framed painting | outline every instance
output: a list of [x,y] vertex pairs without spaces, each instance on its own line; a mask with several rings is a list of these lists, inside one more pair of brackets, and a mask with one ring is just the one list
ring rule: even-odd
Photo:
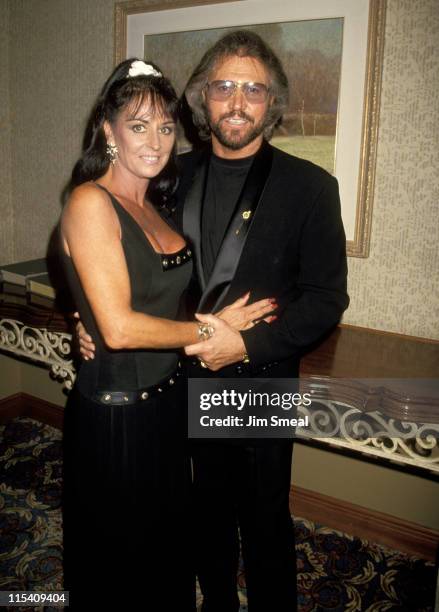
[[[335,175],[339,181],[343,218],[347,239],[347,251],[350,256],[367,257],[369,253],[375,172],[385,20],[385,0],[309,0],[300,3],[271,0],[268,12],[266,0],[174,0],[163,2],[136,0],[115,4],[115,63],[129,57],[149,59],[157,63],[174,84],[178,94],[182,94],[188,78],[205,51],[226,32],[238,28],[249,29],[259,33],[281,59],[290,82],[290,102],[281,124],[274,134],[272,144],[294,155],[311,160]],[[189,144],[180,137],[179,148],[183,151]]]

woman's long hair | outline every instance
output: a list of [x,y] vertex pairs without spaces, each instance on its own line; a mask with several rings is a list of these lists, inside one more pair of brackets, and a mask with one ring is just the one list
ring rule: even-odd
[[[93,108],[87,124],[83,142],[82,155],[74,166],[70,183],[70,189],[87,181],[94,181],[106,173],[110,163],[106,150],[107,142],[104,130],[104,122],[114,123],[118,115],[123,109],[132,104],[134,114],[147,99],[152,112],[159,112],[177,121],[178,109],[178,98],[169,80],[162,76],[146,75],[128,76],[129,70],[136,57],[121,62],[114,70],[104,85]],[[176,147],[175,144],[168,162],[159,175],[150,180],[146,196],[158,207],[165,207],[173,193],[177,183]],[[156,71],[161,73],[160,69],[151,62],[147,62]]]

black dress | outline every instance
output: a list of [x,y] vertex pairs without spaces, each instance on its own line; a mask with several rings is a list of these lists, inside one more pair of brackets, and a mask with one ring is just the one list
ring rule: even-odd
[[[173,350],[134,350],[112,351],[105,347],[71,259],[64,254],[66,276],[85,326],[96,342],[95,360],[83,361],[65,410],[64,531],[65,589],[70,591],[71,607],[76,610],[103,609],[107,606],[122,610],[192,610],[194,593],[189,556],[188,501],[190,473],[186,444],[186,388],[182,376],[177,375],[179,355]],[[175,254],[163,255],[155,251],[138,224],[110,193],[122,230],[122,244],[130,276],[133,310],[175,320],[192,271],[191,252],[187,247]],[[156,385],[164,380],[163,390],[152,397],[124,405],[105,405],[99,401],[103,394],[118,391],[130,392]]]

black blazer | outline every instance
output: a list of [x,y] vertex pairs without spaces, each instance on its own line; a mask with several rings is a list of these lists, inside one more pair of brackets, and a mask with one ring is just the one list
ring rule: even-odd
[[[198,292],[199,301],[197,307],[199,311],[214,312],[251,290],[251,301],[274,296],[279,304],[278,319],[270,324],[263,322],[242,333],[250,360],[250,365],[230,366],[213,375],[234,376],[238,373],[247,376],[297,376],[300,355],[336,324],[349,303],[346,287],[347,273],[346,240],[341,218],[337,180],[323,169],[309,162],[287,154],[264,143],[257,154],[222,245],[210,280],[204,278],[201,259],[201,241],[200,222],[206,174],[210,152],[191,152],[179,156],[180,181],[177,193],[176,220],[193,246],[198,289],[191,288],[192,298]],[[208,371],[198,369],[198,376],[209,375]]]

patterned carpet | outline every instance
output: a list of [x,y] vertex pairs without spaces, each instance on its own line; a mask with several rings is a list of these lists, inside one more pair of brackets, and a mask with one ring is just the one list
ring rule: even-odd
[[[61,481],[61,434],[58,430],[27,418],[17,418],[0,428],[0,590],[62,590],[62,545],[60,499]],[[305,612],[330,610],[336,612],[433,611],[435,572],[432,564],[296,517],[295,522],[298,569],[299,611]],[[238,578],[240,587],[241,611],[247,611],[244,572],[241,566]],[[42,608],[15,608],[10,610],[42,610]]]

